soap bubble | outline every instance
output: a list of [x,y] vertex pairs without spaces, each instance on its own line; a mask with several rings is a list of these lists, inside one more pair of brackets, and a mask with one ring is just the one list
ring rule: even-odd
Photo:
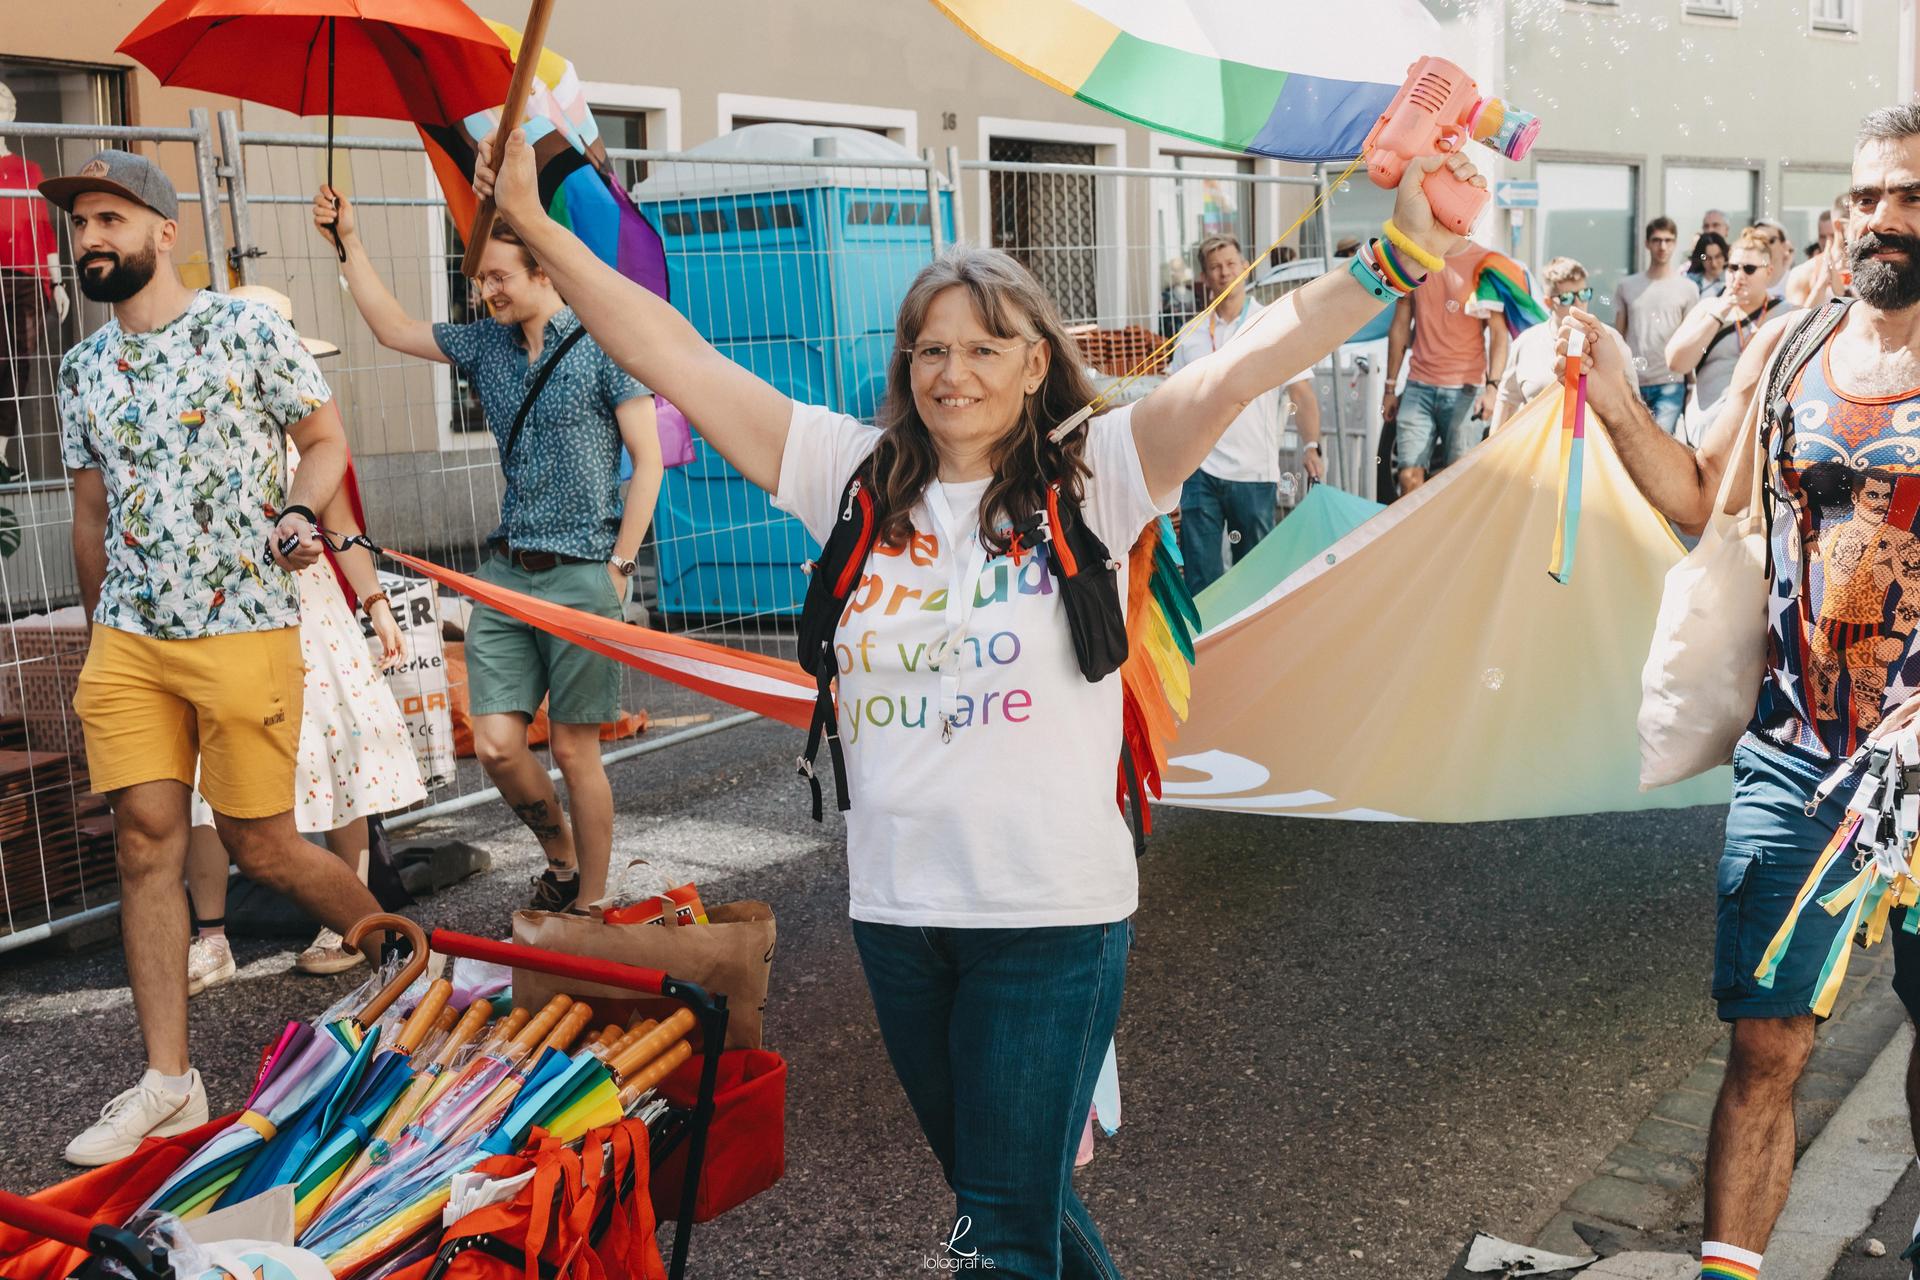
[[1503,669],[1496,667],[1490,667],[1485,670],[1481,678],[1482,683],[1489,691],[1499,691],[1503,685],[1505,677]]
[[1451,313],[1460,311],[1460,307],[1458,301],[1453,299],[1448,299],[1446,306],[1447,311]]

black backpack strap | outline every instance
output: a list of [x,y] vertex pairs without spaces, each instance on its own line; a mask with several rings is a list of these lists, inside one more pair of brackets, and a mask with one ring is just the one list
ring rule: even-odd
[[815,763],[823,739],[828,747],[835,774],[837,807],[843,812],[851,807],[843,749],[838,729],[834,684],[839,672],[833,642],[841,611],[857,585],[878,534],[873,497],[873,463],[870,457],[851,475],[843,492],[839,516],[823,545],[820,557],[805,566],[809,579],[798,630],[798,662],[816,681],[816,698],[804,752],[797,760],[797,772],[809,782],[814,820],[823,820],[823,795]]
[[584,325],[576,323],[576,327],[560,342],[534,379],[516,415],[501,453],[502,466],[512,455],[518,439],[535,403],[568,352],[582,339],[587,336]]
[[[1758,428],[1761,435],[1761,456],[1757,465],[1769,466],[1789,451],[1793,417],[1790,391],[1801,373],[1821,350],[1842,322],[1853,299],[1837,299],[1808,312],[1786,335],[1778,358],[1772,364],[1762,391],[1765,398]],[[1771,485],[1763,480],[1761,490],[1768,575],[1772,574],[1774,508]]]

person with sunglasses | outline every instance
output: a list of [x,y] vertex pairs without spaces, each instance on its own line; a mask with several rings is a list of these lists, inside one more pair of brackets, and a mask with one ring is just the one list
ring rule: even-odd
[[1691,388],[1679,437],[1691,443],[1698,441],[1719,411],[1744,348],[1761,325],[1795,309],[1768,292],[1773,267],[1771,243],[1764,232],[1749,227],[1731,251],[1724,294],[1699,300],[1669,341],[1664,352],[1667,366],[1688,377]]
[[[1512,342],[1506,371],[1500,383],[1491,429],[1497,432],[1516,411],[1557,382],[1555,339],[1560,320],[1575,311],[1588,312],[1595,293],[1583,264],[1564,255],[1549,262],[1542,272],[1552,322],[1532,326]],[[1607,332],[1624,360],[1631,366],[1633,355],[1625,339],[1609,326]]]
[[1647,269],[1624,278],[1615,290],[1615,324],[1633,352],[1640,394],[1654,416],[1666,429],[1673,432],[1684,408],[1686,390],[1681,372],[1670,368],[1664,354],[1668,342],[1698,297],[1698,288],[1674,260],[1678,243],[1677,225],[1670,217],[1660,216],[1646,226]]
[[[499,450],[505,480],[500,523],[487,539],[489,554],[477,573],[482,580],[559,605],[622,619],[663,472],[651,391],[613,363],[581,325],[536,257],[510,234],[497,233],[480,254],[475,284],[489,317],[472,323],[432,323],[412,317],[380,278],[358,233],[352,204],[325,186],[313,201],[313,222],[331,250],[336,232],[347,257],[341,267],[356,305],[383,347],[458,368],[474,387]],[[600,753],[601,726],[618,719],[622,669],[615,660],[564,642],[489,607],[474,607],[464,644],[476,754],[489,777],[541,847],[547,866],[533,882],[532,908],[556,912],[575,909],[604,896],[612,843],[613,797]],[[552,755],[567,785],[571,824],[545,768],[529,747],[527,730],[544,701],[550,723]],[[623,502],[618,465],[623,447],[634,466]]]

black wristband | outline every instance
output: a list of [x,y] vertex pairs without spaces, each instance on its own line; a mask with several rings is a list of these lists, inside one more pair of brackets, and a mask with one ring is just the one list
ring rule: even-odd
[[297,514],[305,518],[309,525],[317,529],[319,525],[318,518],[311,509],[301,504],[290,504],[281,508],[275,524],[287,516]]

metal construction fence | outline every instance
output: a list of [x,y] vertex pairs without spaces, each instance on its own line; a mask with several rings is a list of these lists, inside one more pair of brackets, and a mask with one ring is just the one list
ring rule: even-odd
[[[1131,372],[1207,300],[1193,251],[1206,234],[1236,232],[1251,254],[1316,202],[1326,176],[1100,167],[1039,153],[963,162],[955,154],[839,155],[829,138],[807,154],[610,151],[642,211],[664,240],[673,302],[719,348],[796,398],[867,418],[882,399],[897,306],[915,272],[953,241],[989,243],[1020,258],[1054,294],[1089,364],[1106,380]],[[376,541],[464,570],[478,565],[499,515],[502,483],[495,444],[469,387],[454,369],[381,349],[357,314],[332,244],[314,229],[310,207],[328,164],[320,135],[242,132],[233,114],[195,112],[184,130],[5,124],[0,141],[49,173],[70,172],[100,145],[141,146],[174,176],[184,201],[185,276],[214,288],[257,283],[289,296],[298,329],[342,348],[321,364],[345,417],[370,532]],[[60,455],[55,383],[61,353],[109,317],[74,291],[68,227],[50,217],[69,309],[36,273],[0,268],[0,652],[0,952],[114,910],[117,894],[110,818],[91,790],[71,696],[87,642],[71,551],[71,493]],[[786,653],[813,543],[696,437],[692,461],[667,471],[629,618],[767,653]],[[339,136],[330,165],[379,274],[411,315],[441,322],[483,318],[460,266],[460,243],[419,139],[398,136]],[[418,582],[393,584],[408,595],[409,661],[394,679],[432,792],[427,806],[388,820],[398,826],[492,799],[465,732],[464,602]],[[605,758],[623,760],[753,718],[634,670],[626,671],[622,722]],[[1335,480],[1353,489],[1373,463],[1366,427],[1341,386],[1365,377],[1349,365],[1321,372],[1322,421]],[[1268,298],[1320,273],[1348,198],[1336,191],[1288,244],[1305,261],[1261,263]],[[40,201],[35,192],[0,190],[0,201]],[[1153,365],[1127,395],[1150,389],[1161,370]],[[1290,430],[1285,464],[1298,462]]]

